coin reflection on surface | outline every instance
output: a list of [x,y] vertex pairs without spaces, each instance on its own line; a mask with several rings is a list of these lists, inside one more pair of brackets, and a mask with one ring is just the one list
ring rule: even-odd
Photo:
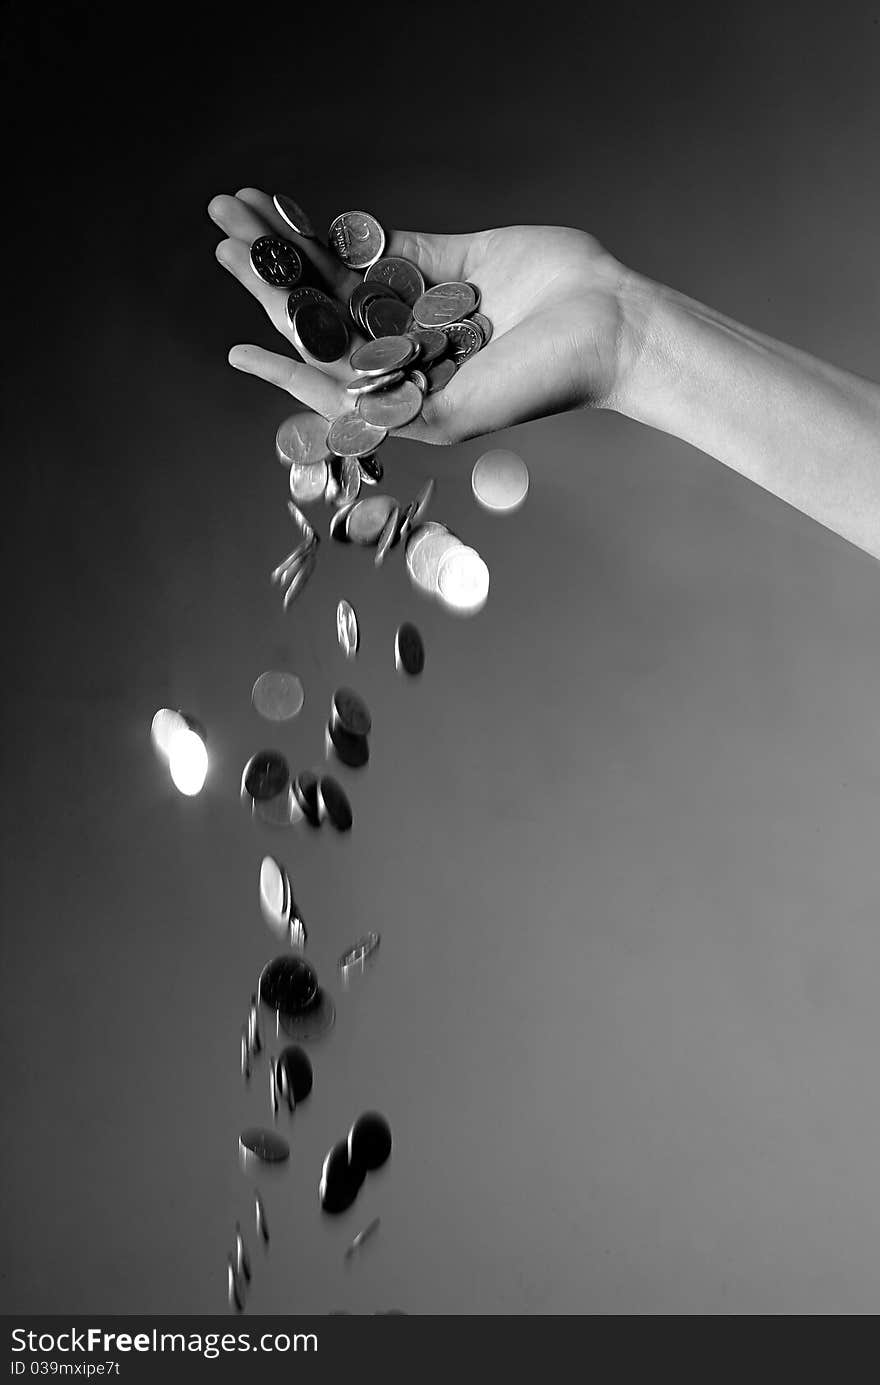
[[502,449],[493,449],[483,454],[474,465],[472,473],[472,488],[475,498],[485,509],[497,513],[511,513],[521,507],[525,500],[529,489],[529,473],[525,463],[516,453]]
[[488,567],[477,552],[471,548],[460,546],[445,553],[438,566],[437,589],[439,596],[448,608],[462,614],[473,614],[482,609],[488,598],[490,579]]

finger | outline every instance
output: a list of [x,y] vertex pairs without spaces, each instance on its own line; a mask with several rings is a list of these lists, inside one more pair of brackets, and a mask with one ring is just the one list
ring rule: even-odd
[[236,197],[225,195],[218,195],[211,200],[208,207],[208,213],[211,218],[229,237],[244,241],[249,245],[259,237],[273,232],[273,228],[252,208]]
[[315,267],[334,295],[346,304],[354,287],[361,277],[346,268],[330,250],[317,239],[305,237],[293,231],[279,214],[270,196],[260,190],[252,188],[243,188],[236,195],[238,200],[257,214],[273,233],[292,242]]
[[349,410],[351,406],[342,383],[330,377],[312,365],[293,362],[288,358],[254,345],[236,345],[229,353],[229,363],[236,369],[256,376],[286,391],[315,412],[330,420]]

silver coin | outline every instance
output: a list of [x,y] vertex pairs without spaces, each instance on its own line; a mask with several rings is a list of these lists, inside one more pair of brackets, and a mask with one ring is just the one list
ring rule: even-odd
[[449,324],[446,329],[452,358],[459,365],[481,349],[483,339],[481,331],[472,321],[462,321]]
[[296,575],[308,558],[313,548],[312,543],[308,540],[302,540],[293,551],[286,556],[270,575],[270,580],[274,583],[279,583],[283,586]]
[[360,965],[377,950],[380,943],[380,935],[376,932],[370,932],[359,939],[343,952],[338,961],[338,969],[343,972],[353,967]]
[[424,668],[425,658],[424,644],[420,633],[415,625],[405,621],[398,629],[395,638],[395,664],[398,671],[402,671],[411,677],[420,675]]
[[381,566],[388,552],[398,540],[400,517],[400,508],[396,505],[389,515],[388,519],[379,536],[377,543],[377,550],[374,561],[376,567]]
[[251,1074],[251,1054],[249,1041],[247,1031],[243,1029],[240,1042],[241,1072],[245,1081],[249,1081]]
[[415,507],[414,515],[410,527],[414,528],[421,523],[423,517],[432,499],[436,484],[434,478],[428,478],[417,495],[414,503]]
[[269,1242],[269,1233],[265,1210],[261,1197],[257,1194],[255,1197],[255,1215],[256,1229],[258,1234],[264,1242]]
[[471,315],[469,320],[479,327],[483,335],[483,344],[486,345],[490,341],[493,334],[493,327],[491,322],[482,312],[476,312]]
[[330,520],[329,535],[339,542],[348,542],[346,531],[347,519],[356,502],[349,502],[340,506]]
[[423,395],[427,393],[428,389],[428,379],[425,373],[421,369],[415,368],[408,371],[408,378],[417,385]]
[[293,288],[299,281],[302,275],[302,260],[296,249],[290,242],[274,236],[267,235],[255,239],[250,248],[250,262],[255,274],[264,282],[277,288]]
[[235,1234],[235,1262],[237,1271],[249,1282],[252,1276],[250,1261],[239,1223],[236,1223]]
[[400,527],[400,538],[401,542],[406,542],[414,526],[414,519],[417,507],[417,503],[414,499],[407,507],[404,512],[402,521]]
[[374,456],[369,454],[358,458],[363,480],[367,485],[376,485],[382,481],[384,474],[383,464]]
[[266,856],[261,863],[259,881],[259,898],[260,906],[265,922],[277,934],[285,938],[289,927],[292,892],[286,870],[281,863],[271,856]]
[[338,687],[334,693],[331,704],[331,724],[342,728],[347,734],[358,737],[367,737],[372,729],[371,714],[366,704],[357,692],[347,687]]
[[239,1312],[243,1310],[245,1302],[244,1288],[238,1275],[232,1257],[228,1255],[227,1266],[227,1290],[229,1303]]
[[305,286],[301,285],[296,288],[287,296],[286,310],[288,323],[292,326],[296,309],[306,302],[322,304],[331,308],[335,307],[334,300],[322,291],[312,286]]
[[474,294],[475,300],[475,309],[479,308],[481,300],[481,291],[477,285],[470,281],[467,281]]
[[493,449],[483,454],[474,465],[471,479],[474,496],[483,507],[497,513],[511,513],[520,507],[525,500],[529,487],[529,473],[525,462],[516,454],[505,449]]
[[464,318],[476,308],[476,296],[470,284],[457,281],[451,281],[435,286],[422,295],[413,307],[413,318],[418,326],[431,328],[444,326]]
[[356,457],[347,457],[342,460],[340,487],[340,499],[343,504],[355,501],[359,494],[362,480],[360,466]]
[[399,507],[395,498],[384,495],[376,495],[365,499],[359,500],[349,513],[345,531],[350,541],[360,545],[369,546],[377,543],[394,509]]
[[337,636],[339,644],[347,658],[354,658],[359,648],[359,626],[356,614],[350,603],[343,599],[338,602],[336,620]]
[[428,393],[432,394],[446,387],[457,371],[457,364],[451,360],[442,360],[429,368],[427,372],[428,380]]
[[272,1163],[285,1161],[289,1157],[290,1149],[288,1142],[275,1132],[271,1130],[259,1128],[248,1128],[242,1132],[239,1138],[241,1149],[253,1155],[259,1160]]
[[337,505],[340,503],[341,489],[340,483],[332,471],[328,471],[328,477],[324,492],[324,497],[325,503]]
[[304,538],[310,543],[317,544],[319,540],[317,533],[296,504],[292,501],[288,501],[287,505],[288,511]]
[[439,328],[432,329],[422,328],[417,328],[410,331],[407,335],[419,346],[419,366],[425,368],[441,358],[446,352],[448,343],[445,331]]
[[277,1116],[279,1108],[279,1096],[275,1064],[274,1060],[271,1060],[269,1066],[270,1107],[274,1116]]
[[287,588],[284,598],[283,605],[285,609],[299,597],[313,574],[316,564],[314,550],[311,550],[304,563],[296,572]]
[[327,443],[331,451],[341,457],[360,457],[375,451],[386,439],[387,431],[384,427],[374,426],[356,412],[352,411],[338,417],[331,423],[327,438]]
[[303,236],[309,238],[316,238],[316,233],[308,216],[295,200],[284,194],[274,194],[272,200],[278,213],[291,229]]
[[254,710],[265,719],[275,722],[284,721],[298,715],[304,703],[304,692],[303,685],[299,677],[292,673],[277,671],[266,671],[257,678],[253,686],[251,697]]
[[421,414],[424,395],[412,381],[405,381],[399,385],[385,391],[361,397],[358,401],[358,409],[361,417],[369,423],[387,429],[401,428]]
[[458,538],[449,532],[432,532],[428,531],[420,540],[407,550],[406,558],[407,568],[412,582],[422,591],[433,596],[437,595],[438,570],[441,561],[448,552],[463,546]]
[[314,302],[304,302],[297,307],[293,315],[291,326],[295,345],[302,354],[325,364],[337,361],[345,354],[349,341],[349,332],[336,307]]
[[364,315],[367,305],[375,299],[383,298],[396,301],[396,295],[382,284],[372,284],[362,281],[354,289],[349,299],[349,310],[355,322],[363,332],[367,331]]
[[365,343],[352,353],[350,364],[359,375],[372,376],[382,376],[405,366],[417,356],[419,349],[418,344],[408,336],[388,336]]
[[327,424],[325,419],[310,410],[302,409],[284,419],[277,429],[275,443],[278,460],[285,465],[313,466],[327,459],[329,453],[327,442]]
[[171,740],[175,733],[189,729],[186,719],[180,712],[167,708],[163,708],[157,711],[151,723],[151,740],[157,752],[167,759],[169,755]]
[[415,264],[401,257],[383,257],[369,266],[365,274],[364,283],[378,282],[394,290],[398,297],[411,308],[418,299],[425,291],[425,282],[421,272]]
[[[309,465],[291,464],[289,477],[290,491],[294,500],[300,504],[309,504],[318,500],[324,495],[327,483],[328,473],[327,462],[323,460],[316,464]],[[324,427],[326,431],[326,421]]]
[[365,394],[382,391],[404,380],[405,375],[403,370],[396,370],[386,375],[378,376],[365,376],[357,377],[348,383],[346,387],[348,393],[356,397]]
[[460,612],[474,612],[482,608],[488,597],[490,582],[489,569],[478,553],[472,548],[461,545],[444,553],[439,561],[437,569],[437,593],[447,606]]
[[385,234],[380,224],[371,214],[361,211],[349,211],[336,217],[329,228],[328,243],[342,262],[350,269],[364,270],[382,255],[385,245]]
[[363,310],[363,321],[369,335],[375,339],[403,335],[412,324],[412,315],[409,306],[399,300],[379,296],[366,304]]

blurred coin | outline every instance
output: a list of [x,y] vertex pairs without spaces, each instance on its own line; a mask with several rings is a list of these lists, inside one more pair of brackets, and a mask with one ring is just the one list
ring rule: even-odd
[[445,388],[456,373],[458,366],[451,360],[443,360],[428,369],[426,373],[428,377],[428,393],[431,394]]
[[257,1194],[255,1197],[255,1218],[257,1233],[266,1244],[269,1240],[269,1233],[265,1210],[261,1197]]
[[227,1288],[229,1304],[238,1311],[242,1311],[245,1303],[244,1289],[239,1276],[236,1271],[235,1265],[231,1256],[227,1256]]
[[313,544],[307,540],[303,540],[291,551],[273,571],[270,575],[270,580],[285,585],[302,566],[313,550]]
[[380,376],[401,368],[417,356],[419,349],[417,342],[406,336],[383,337],[359,346],[352,354],[350,364],[357,373],[368,376]]
[[348,330],[335,307],[315,302],[305,302],[296,307],[291,324],[295,346],[303,353],[322,363],[331,363],[340,359],[345,353],[349,340]]
[[407,570],[414,584],[423,591],[432,596],[437,596],[438,569],[441,559],[449,552],[462,546],[461,541],[454,535],[446,531],[436,532],[428,531],[406,553]]
[[417,628],[411,623],[405,622],[398,628],[395,639],[395,663],[398,671],[402,671],[411,676],[417,676],[423,671],[425,660],[425,653],[422,638]]
[[279,1088],[292,1107],[306,1099],[311,1092],[313,1085],[313,1071],[311,1062],[303,1049],[296,1045],[288,1045],[282,1051],[277,1060],[276,1067],[276,1076]]
[[359,627],[355,611],[347,600],[343,599],[338,602],[336,620],[337,636],[339,644],[347,658],[352,658],[356,655],[359,645]]
[[358,401],[358,409],[361,416],[368,422],[387,429],[394,429],[402,427],[417,417],[421,411],[423,402],[423,394],[412,381],[406,381],[390,389],[361,397]]
[[295,200],[284,194],[275,194],[272,199],[278,213],[291,229],[303,236],[309,238],[316,238],[316,233],[307,215]]
[[259,991],[261,1002],[270,1009],[282,1014],[297,1014],[306,1010],[314,1003],[318,989],[318,978],[313,968],[301,957],[282,955],[267,963],[260,976]]
[[364,1181],[365,1170],[358,1166],[353,1166],[349,1158],[347,1141],[339,1141],[330,1151],[324,1160],[319,1187],[319,1194],[322,1210],[331,1214],[337,1214],[345,1211],[352,1205]]
[[288,1142],[274,1131],[257,1127],[244,1129],[239,1138],[241,1147],[261,1161],[271,1163],[282,1162],[289,1157],[290,1150]]
[[286,936],[289,924],[291,904],[291,889],[286,870],[275,858],[266,855],[261,863],[259,882],[259,895],[261,911],[266,922],[276,933]]
[[375,1234],[381,1223],[380,1218],[376,1217],[360,1232],[355,1236],[345,1251],[345,1259],[349,1260],[358,1252],[366,1241]]
[[288,828],[301,818],[301,814],[293,796],[290,783],[282,792],[267,800],[253,800],[252,805],[252,815],[265,825],[275,828]]
[[349,1163],[352,1168],[367,1171],[374,1171],[381,1167],[390,1156],[392,1145],[391,1129],[386,1119],[379,1112],[369,1111],[359,1116],[350,1129],[346,1143]]
[[252,1278],[250,1261],[241,1230],[240,1224],[236,1222],[235,1233],[235,1264],[237,1272],[248,1281]]
[[349,211],[336,217],[329,228],[328,243],[342,262],[350,269],[364,270],[382,255],[385,244],[385,234],[380,224],[371,214],[361,211]]
[[380,935],[376,932],[370,932],[357,940],[339,957],[338,968],[343,974],[351,969],[361,965],[376,951],[380,943]]
[[329,535],[339,542],[349,542],[346,530],[347,519],[356,502],[353,501],[340,506],[330,520]]
[[362,545],[371,545],[376,543],[393,509],[397,506],[397,502],[393,497],[378,494],[358,501],[349,512],[346,528],[347,535],[350,541]]
[[434,478],[428,478],[414,500],[415,511],[409,528],[414,528],[421,523],[432,498],[436,484]]
[[340,490],[340,503],[352,503],[358,498],[361,486],[362,476],[358,460],[354,457],[347,457],[342,460]]
[[291,464],[289,473],[290,491],[294,500],[300,504],[310,504],[321,498],[325,493],[328,475],[327,461],[321,461],[316,464],[308,465]]
[[419,366],[425,368],[439,360],[446,352],[448,343],[445,332],[441,329],[434,329],[412,328],[407,335],[419,346]]
[[343,788],[336,779],[328,775],[322,775],[318,782],[318,806],[321,816],[327,818],[338,831],[345,832],[351,829],[353,822],[353,815],[349,800]]
[[447,606],[461,612],[472,612],[481,609],[488,597],[490,578],[488,567],[474,549],[462,545],[445,553],[438,564],[437,573],[437,591]]
[[151,725],[151,740],[157,752],[167,759],[169,755],[171,740],[176,732],[183,732],[189,729],[186,718],[179,712],[168,708],[162,708],[154,715]]
[[455,322],[465,317],[476,308],[476,294],[470,284],[456,281],[451,281],[430,288],[416,302],[412,310],[414,321],[418,326],[435,328]]
[[371,453],[384,442],[387,436],[387,430],[371,424],[357,413],[352,411],[335,418],[330,426],[327,439],[331,451],[340,457],[352,456],[359,457]]
[[349,734],[357,736],[368,736],[372,726],[371,714],[365,702],[355,691],[346,687],[339,687],[334,693],[331,706],[331,720]]
[[479,328],[473,323],[469,321],[462,321],[449,324],[446,329],[453,360],[459,365],[479,351],[483,343],[482,335]]
[[390,513],[377,541],[377,549],[374,561],[377,567],[382,565],[387,554],[397,541],[398,537],[398,528],[400,520],[400,508],[396,505]]
[[425,291],[425,281],[418,267],[410,261],[400,257],[382,257],[367,268],[364,278],[365,283],[378,282],[392,289],[404,303],[411,307]]
[[263,750],[251,757],[244,769],[242,779],[242,791],[251,799],[261,801],[271,799],[284,792],[289,782],[289,768],[286,760],[280,753],[270,750]]
[[319,541],[316,532],[296,503],[288,500],[287,504],[288,512],[296,525],[305,539],[314,544]]
[[483,335],[483,345],[487,345],[493,334],[493,329],[491,321],[482,312],[476,312],[471,315],[471,319],[480,329]]
[[363,308],[363,320],[368,333],[375,339],[404,334],[412,323],[412,316],[410,308],[399,300],[381,296],[369,302]]
[[302,683],[298,676],[291,673],[276,671],[266,671],[257,678],[252,689],[252,705],[258,714],[268,720],[275,722],[287,720],[297,715],[304,704],[304,691]]
[[247,1081],[251,1078],[251,1050],[247,1031],[243,1030],[240,1041],[240,1056],[242,1077]]
[[414,500],[409,504],[404,512],[400,527],[399,535],[401,542],[406,542],[413,528],[418,502]]
[[419,388],[423,395],[427,393],[428,387],[428,379],[426,374],[420,369],[414,368],[409,371],[409,378]]
[[290,581],[286,588],[283,603],[285,610],[302,593],[316,567],[316,560],[314,547],[310,550]]
[[318,801],[318,778],[313,772],[306,770],[298,773],[293,780],[293,791],[299,805],[307,821],[313,826],[317,827],[320,823],[320,817]]
[[481,455],[473,467],[472,476],[472,487],[475,498],[484,508],[499,513],[509,513],[519,508],[525,500],[529,487],[529,473],[525,462],[515,453],[502,449],[493,449]]
[[257,238],[252,244],[250,250],[250,262],[255,273],[264,282],[277,288],[293,288],[299,281],[302,274],[302,260],[294,245],[278,237],[268,235]]
[[279,1095],[277,1081],[276,1071],[274,1062],[270,1062],[269,1069],[269,1078],[270,1108],[274,1116],[277,1116],[279,1108]]
[[405,376],[403,370],[395,370],[386,375],[375,377],[364,376],[353,379],[346,387],[347,392],[356,397],[366,394],[385,390],[404,380]]
[[324,989],[319,986],[314,1000],[307,1010],[293,1014],[279,1012],[276,1016],[277,1029],[288,1037],[302,1043],[312,1042],[322,1037],[330,1031],[335,1023],[336,1011],[332,1000]]
[[284,419],[276,432],[276,452],[282,464],[290,465],[310,466],[321,463],[330,455],[327,445],[327,422],[320,415],[308,410],[302,409]]
[[373,455],[368,454],[358,458],[362,476],[362,480],[369,485],[374,485],[380,483],[384,475],[384,469],[381,462]]
[[341,762],[351,769],[363,768],[369,762],[369,745],[367,735],[354,735],[346,731],[331,719],[327,727],[327,754],[334,752]]

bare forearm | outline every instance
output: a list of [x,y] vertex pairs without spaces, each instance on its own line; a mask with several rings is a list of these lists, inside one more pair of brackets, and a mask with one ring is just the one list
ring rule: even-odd
[[633,275],[627,282],[623,300],[631,349],[619,392],[608,402],[621,413],[688,441],[880,559],[880,387],[743,326],[663,286]]

